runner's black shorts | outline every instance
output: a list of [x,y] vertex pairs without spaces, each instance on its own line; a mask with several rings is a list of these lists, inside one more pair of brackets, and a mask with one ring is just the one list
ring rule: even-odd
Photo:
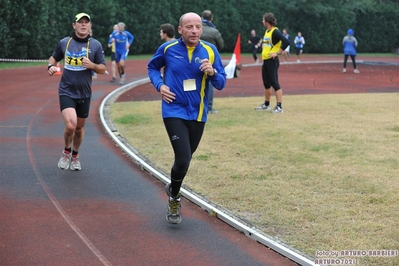
[[112,52],[111,55],[111,62],[114,61],[116,61],[115,56],[115,52]]
[[82,118],[87,118],[89,114],[91,98],[78,99],[74,99],[67,96],[60,96],[59,99],[60,105],[60,109],[61,111],[67,108],[72,108],[76,109],[77,117]]

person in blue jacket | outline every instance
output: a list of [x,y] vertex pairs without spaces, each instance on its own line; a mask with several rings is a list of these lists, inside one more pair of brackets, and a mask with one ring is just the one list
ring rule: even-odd
[[115,43],[115,60],[117,64],[118,72],[120,76],[120,80],[119,84],[124,84],[125,80],[125,61],[129,52],[130,45],[134,42],[134,37],[129,31],[125,30],[125,25],[122,21],[117,24],[119,30],[112,33],[110,37],[109,44]]
[[344,60],[342,73],[346,73],[346,67],[348,58],[350,55],[353,65],[355,74],[359,74],[360,72],[357,68],[356,62],[355,58],[357,54],[356,48],[358,44],[357,40],[353,35],[354,33],[352,29],[348,29],[348,35],[344,37],[342,42],[344,47]]
[[[163,44],[159,47],[147,65],[149,77],[153,85],[162,96],[162,115],[164,124],[173,149],[175,158],[171,171],[171,182],[164,187],[169,198],[168,209],[166,218],[169,223],[178,224],[182,221],[180,213],[180,188],[188,170],[191,159],[200,142],[207,119],[209,87],[209,80],[217,90],[222,90],[226,84],[226,76],[221,58],[216,47],[212,44],[199,39],[202,33],[202,19],[198,14],[190,12],[182,15],[179,21],[178,31],[181,36],[180,38]],[[160,73],[164,67],[164,78]]]

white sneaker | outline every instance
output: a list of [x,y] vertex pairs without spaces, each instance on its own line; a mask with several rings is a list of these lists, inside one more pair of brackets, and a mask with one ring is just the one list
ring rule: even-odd
[[300,63],[300,60],[298,58],[297,62]]
[[346,73],[346,69],[344,69],[343,68],[342,73]]
[[354,72],[355,74],[359,74],[361,72],[357,69],[355,69]]
[[81,170],[81,165],[79,161],[79,157],[78,155],[76,156],[72,156],[71,158],[70,169],[73,170]]
[[270,105],[266,106],[267,105],[263,104],[262,105],[255,108],[255,110],[258,110],[271,111],[271,109]]
[[123,85],[125,82],[125,74],[122,74],[120,78],[120,80],[119,84]]
[[58,168],[65,170],[67,170],[69,167],[71,158],[71,154],[70,153],[66,153],[64,150],[61,157],[59,160],[58,164]]
[[276,106],[273,111],[273,113],[283,113],[283,109],[281,107],[277,106]]

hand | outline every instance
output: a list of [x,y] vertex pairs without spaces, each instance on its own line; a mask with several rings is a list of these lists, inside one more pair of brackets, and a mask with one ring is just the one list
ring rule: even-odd
[[166,85],[161,85],[160,90],[161,95],[163,100],[168,103],[173,102],[171,101],[175,100],[175,94],[169,90],[171,89]]
[[84,57],[82,61],[83,68],[84,66],[87,69],[94,69],[94,65],[89,58],[85,57]]
[[55,66],[51,66],[48,70],[49,77],[50,76],[51,76],[55,73],[57,72],[57,68]]
[[203,59],[201,62],[200,70],[203,72],[207,73],[209,76],[213,76],[215,74],[214,69],[212,65],[209,61],[208,59]]

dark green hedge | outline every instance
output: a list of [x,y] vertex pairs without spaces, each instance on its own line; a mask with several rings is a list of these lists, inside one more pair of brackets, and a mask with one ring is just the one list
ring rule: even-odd
[[359,43],[358,52],[391,52],[399,47],[399,5],[397,0],[359,0],[355,1],[343,0],[326,1],[308,0],[293,0],[287,1],[267,0],[263,1],[253,0],[186,1],[181,0],[135,1],[122,0],[118,1],[105,1],[90,0],[82,1],[72,0],[66,1],[44,0],[0,0],[0,58],[22,58],[41,59],[48,58],[61,38],[68,35],[72,32],[72,19],[75,14],[81,12],[89,13],[92,18],[94,36],[103,44],[106,55],[110,53],[106,44],[113,25],[121,20],[127,25],[126,29],[130,31],[135,37],[135,41],[130,50],[130,54],[152,54],[161,43],[159,36],[159,25],[168,22],[173,24],[177,28],[179,18],[183,13],[191,11],[200,14],[206,9],[211,9],[214,14],[214,23],[220,31],[226,43],[226,47],[223,52],[233,52],[237,36],[240,32],[242,37],[241,48],[243,52],[250,51],[247,42],[251,28],[255,29],[259,35],[264,35],[264,29],[261,21],[264,13],[269,12],[274,13],[278,20],[278,27],[287,29],[293,38],[300,30],[307,41],[304,50],[308,53],[333,53],[342,52],[342,39],[346,34],[348,28],[353,28]]

